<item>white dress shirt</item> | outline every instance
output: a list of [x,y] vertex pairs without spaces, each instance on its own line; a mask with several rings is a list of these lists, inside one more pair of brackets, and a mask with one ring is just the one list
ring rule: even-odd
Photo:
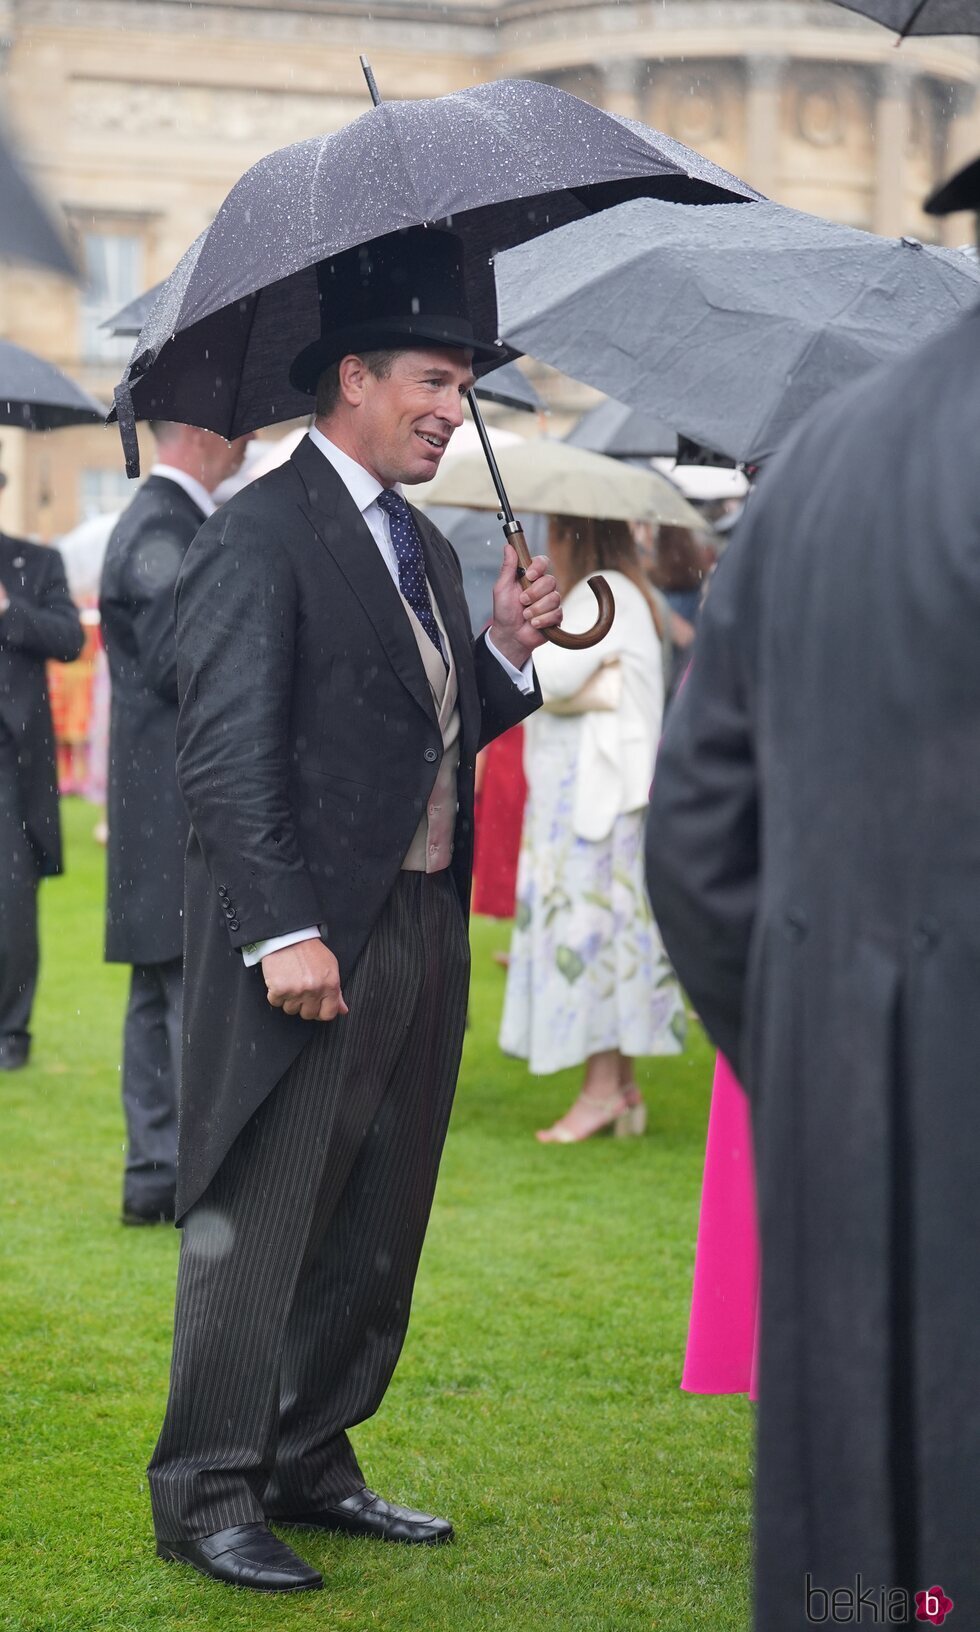
[[[332,466],[352,497],[376,543],[396,587],[399,583],[397,558],[391,541],[388,516],[376,501],[384,486],[361,465],[329,440],[317,427],[312,426],[308,438]],[[305,940],[326,938],[326,925],[321,925],[258,941],[242,949],[245,966],[252,966],[270,953]],[[534,685],[531,657],[520,670],[498,651],[487,633],[484,638],[488,649],[523,694],[531,693]],[[397,483],[394,490],[403,496],[401,487]]]
[[211,495],[201,482],[183,470],[170,466],[163,462],[158,462],[152,466],[149,475],[162,477],[175,483],[182,488],[207,518],[214,513],[216,506]]

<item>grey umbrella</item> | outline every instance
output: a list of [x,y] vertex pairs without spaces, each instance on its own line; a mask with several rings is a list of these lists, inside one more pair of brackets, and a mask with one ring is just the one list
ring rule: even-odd
[[164,285],[161,281],[131,300],[118,311],[103,321],[99,326],[113,336],[138,336]]
[[74,425],[106,422],[106,408],[52,364],[33,353],[6,340],[0,340],[0,423],[32,430],[50,430]]
[[644,412],[608,398],[585,414],[563,439],[568,445],[619,459],[648,459],[652,457],[676,457],[678,449],[678,434],[662,421]]
[[719,204],[692,210],[644,198],[506,251],[495,259],[501,334],[507,341],[571,375],[664,418],[692,440],[744,463],[760,463],[776,449],[791,426],[825,393],[935,333],[980,298],[980,267],[961,251],[920,246],[915,240],[888,240],[768,203],[747,210]]
[[482,377],[474,389],[474,393],[478,398],[511,408],[531,412],[543,411],[544,405],[538,393],[514,363],[506,363]]
[[834,0],[839,4],[898,32],[900,36],[953,34],[964,35],[980,33],[980,8],[976,0]]
[[288,385],[288,363],[320,330],[315,263],[346,248],[410,224],[448,222],[466,243],[469,302],[476,333],[497,335],[494,289],[488,261],[492,252],[638,194],[665,196],[687,203],[722,199],[756,200],[759,196],[736,178],[670,138],[615,118],[545,83],[503,80],[429,100],[383,102],[337,132],[289,146],[257,162],[232,189],[210,226],[167,280],[143,327],[116,397],[129,474],[139,474],[134,414],[204,424],[228,437],[309,412],[309,399]]
[[77,269],[65,244],[47,209],[18,163],[4,135],[0,130],[0,257],[32,263],[77,280]]

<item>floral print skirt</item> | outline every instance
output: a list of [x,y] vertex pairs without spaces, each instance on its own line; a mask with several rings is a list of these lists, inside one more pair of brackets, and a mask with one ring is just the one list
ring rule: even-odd
[[560,775],[543,788],[532,788],[525,814],[518,873],[516,911],[499,1043],[504,1052],[527,1060],[532,1074],[546,1074],[582,1064],[591,1054],[615,1048],[627,1056],[676,1054],[684,1047],[685,1007],[649,906],[644,879],[643,837],[645,810],[619,816],[608,838],[594,843],[574,836],[571,824],[572,778]]

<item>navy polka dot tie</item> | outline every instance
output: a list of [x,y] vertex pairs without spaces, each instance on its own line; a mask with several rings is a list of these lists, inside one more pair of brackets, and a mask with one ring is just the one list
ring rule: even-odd
[[378,494],[377,503],[388,514],[391,540],[397,560],[400,591],[449,668],[437,623],[433,613],[426,580],[424,559],[421,541],[408,504],[402,496],[393,490],[384,489]]

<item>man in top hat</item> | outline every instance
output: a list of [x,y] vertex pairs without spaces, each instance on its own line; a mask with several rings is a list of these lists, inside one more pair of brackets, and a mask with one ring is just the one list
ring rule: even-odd
[[[650,897],[670,955],[710,1033],[736,1068],[752,1100],[762,1244],[755,1621],[758,1632],[789,1632],[837,1617],[911,1625],[956,1610],[952,1625],[980,1626],[980,1274],[980,1092],[980,340],[980,305],[943,335],[820,405],[765,474],[712,580],[688,683],[675,702],[658,759],[647,839]],[[933,213],[980,206],[980,161],[929,200]]]
[[539,705],[529,657],[561,615],[555,583],[543,558],[518,582],[515,552],[507,546],[488,632],[473,641],[457,558],[446,541],[404,498],[401,487],[433,477],[461,415],[474,361],[495,353],[474,337],[463,298],[462,244],[452,234],[412,228],[320,265],[321,337],[294,360],[291,382],[317,399],[316,424],[289,462],[240,493],[204,526],[186,556],[177,587],[178,779],[192,822],[186,881],[185,1046],[178,1156],[177,1217],[183,1226],[170,1400],[149,1476],[159,1553],[224,1581],[275,1592],[322,1586],[322,1578],[267,1528],[273,1522],[425,1545],[450,1539],[449,1522],[388,1503],[368,1489],[346,1432],[378,1409],[400,1352],[457,1076],[467,1004],[474,763],[478,749]]
[[[37,898],[39,879],[62,872],[57,766],[45,664],[49,658],[68,663],[80,657],[85,635],[70,596],[59,552],[0,533],[0,1070],[11,1071],[27,1065],[31,1043],[30,1022],[39,966]],[[0,493],[6,483],[0,472]]]

